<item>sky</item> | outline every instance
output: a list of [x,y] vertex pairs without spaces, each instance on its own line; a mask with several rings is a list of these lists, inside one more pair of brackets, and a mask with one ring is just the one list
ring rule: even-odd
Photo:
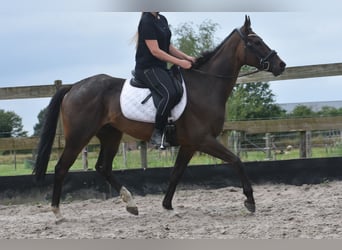
[[[27,6],[19,5],[19,0],[4,1],[0,13],[0,87],[28,86],[53,84],[54,80],[59,79],[68,84],[73,83],[95,74],[104,73],[117,77],[129,78],[134,65],[135,46],[132,42],[140,16],[139,10],[130,6],[120,7],[127,12],[118,11],[111,5],[97,6],[90,0],[76,2],[84,4],[60,7],[60,5],[44,6],[42,1],[23,1]],[[203,5],[201,10],[201,1],[197,0],[197,11],[179,12],[179,7],[170,8],[171,12],[165,10],[162,14],[166,16],[170,24],[175,27],[183,23],[191,22],[195,28],[205,20],[210,20],[219,25],[215,36],[220,43],[234,28],[243,26],[245,13],[250,16],[253,29],[285,61],[288,67],[342,62],[342,17],[338,11],[342,9],[342,1],[332,0],[321,2],[303,1],[287,1],[288,5],[267,5],[271,0],[260,0],[265,6],[248,5],[236,6],[227,5],[230,1],[226,0],[225,5],[214,8],[204,8],[213,5],[219,0],[210,1],[211,5]],[[277,103],[288,103],[342,100],[342,76],[269,82]],[[48,105],[49,97],[40,99],[0,100],[0,109],[17,113],[23,120],[24,130],[33,133],[33,127],[38,121],[37,116],[40,110]],[[304,3],[310,3],[306,8]],[[192,9],[185,6],[185,10]]]

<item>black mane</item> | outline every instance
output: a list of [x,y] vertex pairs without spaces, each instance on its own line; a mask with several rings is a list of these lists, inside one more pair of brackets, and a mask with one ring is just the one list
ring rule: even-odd
[[213,50],[207,51],[202,52],[200,56],[198,58],[197,56],[196,62],[193,66],[194,69],[198,69],[199,68],[204,64],[210,60],[220,49],[225,43],[232,35],[235,31],[234,29],[230,34],[229,36],[228,36],[215,48]]

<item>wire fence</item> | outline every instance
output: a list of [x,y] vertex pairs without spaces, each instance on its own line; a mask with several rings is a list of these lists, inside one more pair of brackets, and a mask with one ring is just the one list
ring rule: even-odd
[[[251,161],[284,160],[304,158],[301,155],[301,149],[302,145],[301,133],[297,132],[254,134],[246,134],[242,132],[231,131],[227,137],[217,138],[222,141],[224,138],[228,141],[222,143],[227,144],[229,149],[239,156],[243,162]],[[310,140],[306,141],[309,151],[305,158],[342,157],[342,135],[341,130],[335,130],[315,131],[310,132]],[[34,163],[36,150],[34,149],[24,150],[0,151],[0,175],[10,175],[31,174]],[[141,156],[141,142],[123,142],[113,162],[113,169],[133,169],[142,167]],[[172,147],[166,150],[161,151],[152,147],[147,147],[147,167],[169,167],[173,166],[178,151],[178,147]],[[95,170],[95,165],[100,149],[100,145],[90,145],[81,152],[71,170],[81,171],[88,170]],[[199,152],[198,151],[188,165],[222,164],[221,160]],[[48,171],[53,172],[61,151],[56,148],[51,154]]]
[[309,131],[309,139],[305,141],[307,153],[305,157],[301,156],[301,148],[303,147],[303,143],[301,135],[299,132],[273,133],[249,135],[241,135],[241,143],[238,148],[235,148],[235,153],[241,157],[243,161],[268,160],[281,160],[305,158],[337,157],[342,155],[342,136],[340,130],[331,129],[333,130],[321,131]]

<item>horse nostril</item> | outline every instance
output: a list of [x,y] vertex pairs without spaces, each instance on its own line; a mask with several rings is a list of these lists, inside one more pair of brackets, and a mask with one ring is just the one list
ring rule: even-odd
[[279,66],[280,66],[280,68],[284,70],[286,66],[287,65],[283,62],[281,62]]

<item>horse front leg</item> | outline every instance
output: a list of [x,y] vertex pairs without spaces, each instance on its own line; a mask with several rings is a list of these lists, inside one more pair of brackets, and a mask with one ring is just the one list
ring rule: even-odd
[[176,187],[180,180],[183,174],[185,169],[195,152],[195,150],[194,149],[181,146],[178,153],[174,167],[171,174],[168,187],[164,198],[162,204],[165,209],[172,210],[172,201],[176,188]]
[[253,195],[253,190],[250,182],[244,170],[243,165],[239,157],[230,151],[221,144],[213,137],[208,137],[205,141],[200,148],[200,152],[201,151],[224,161],[232,164],[238,175],[240,179],[242,186],[244,195],[248,198],[244,203],[245,207],[251,212],[255,212],[256,207],[255,206],[255,201]]

